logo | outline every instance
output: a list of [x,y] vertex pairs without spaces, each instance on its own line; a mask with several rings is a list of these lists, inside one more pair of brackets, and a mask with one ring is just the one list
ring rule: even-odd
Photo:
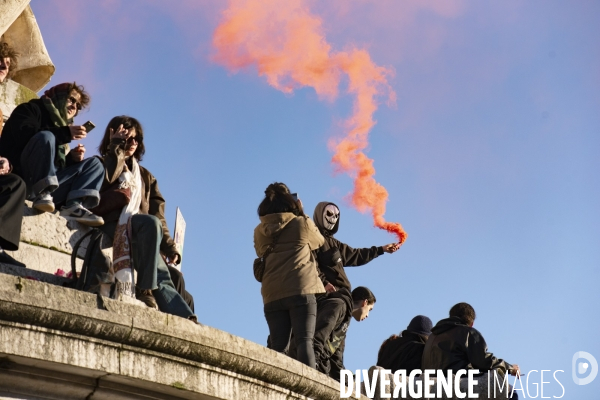
[[[596,359],[591,354],[584,351],[578,351],[573,355],[572,362],[572,377],[575,384],[580,385],[586,385],[590,383],[594,380],[597,375],[598,371],[598,364]],[[579,376],[585,375],[589,369],[590,371],[587,377],[580,378]],[[581,360],[585,358],[585,361]]]

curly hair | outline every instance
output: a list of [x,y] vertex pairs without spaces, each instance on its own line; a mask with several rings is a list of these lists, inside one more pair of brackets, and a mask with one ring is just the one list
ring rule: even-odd
[[462,302],[455,305],[450,309],[449,316],[452,317],[457,317],[461,319],[464,323],[468,325],[472,325],[476,318],[476,314],[474,309],[469,303]]
[[90,95],[87,93],[82,85],[79,85],[75,82],[71,83],[70,82],[69,91],[68,89],[69,94],[72,90],[74,90],[80,94],[80,98],[79,102],[81,105],[82,109],[87,107],[89,104],[91,100]]
[[7,43],[5,42],[0,42],[0,58],[10,58],[10,66],[8,71],[7,78],[12,78],[18,66],[18,58],[20,54]]

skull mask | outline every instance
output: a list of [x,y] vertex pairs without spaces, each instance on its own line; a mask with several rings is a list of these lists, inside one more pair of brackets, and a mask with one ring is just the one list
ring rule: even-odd
[[334,204],[330,204],[325,207],[323,215],[323,223],[325,228],[329,230],[333,230],[337,223],[339,218],[340,212],[338,208]]

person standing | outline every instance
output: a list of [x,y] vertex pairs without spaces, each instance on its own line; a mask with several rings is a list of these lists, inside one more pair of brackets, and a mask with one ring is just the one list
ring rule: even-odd
[[302,204],[295,194],[291,193],[285,184],[276,182],[267,187],[264,198],[258,208],[260,222],[254,231],[254,246],[257,255],[262,258],[271,246],[272,250],[266,258],[261,290],[264,306],[264,312],[270,334],[270,346],[274,351],[285,352],[288,347],[292,331],[297,351],[297,359],[310,367],[315,368],[314,339],[316,317],[317,313],[316,294],[325,293],[325,289],[319,278],[313,252],[324,243],[323,237],[313,222],[303,213]]

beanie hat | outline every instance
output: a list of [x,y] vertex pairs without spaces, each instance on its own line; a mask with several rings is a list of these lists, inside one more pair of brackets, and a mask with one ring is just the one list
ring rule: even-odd
[[418,315],[412,319],[407,328],[407,331],[415,332],[416,333],[426,335],[431,335],[431,330],[433,326],[432,321],[427,317],[422,315]]

